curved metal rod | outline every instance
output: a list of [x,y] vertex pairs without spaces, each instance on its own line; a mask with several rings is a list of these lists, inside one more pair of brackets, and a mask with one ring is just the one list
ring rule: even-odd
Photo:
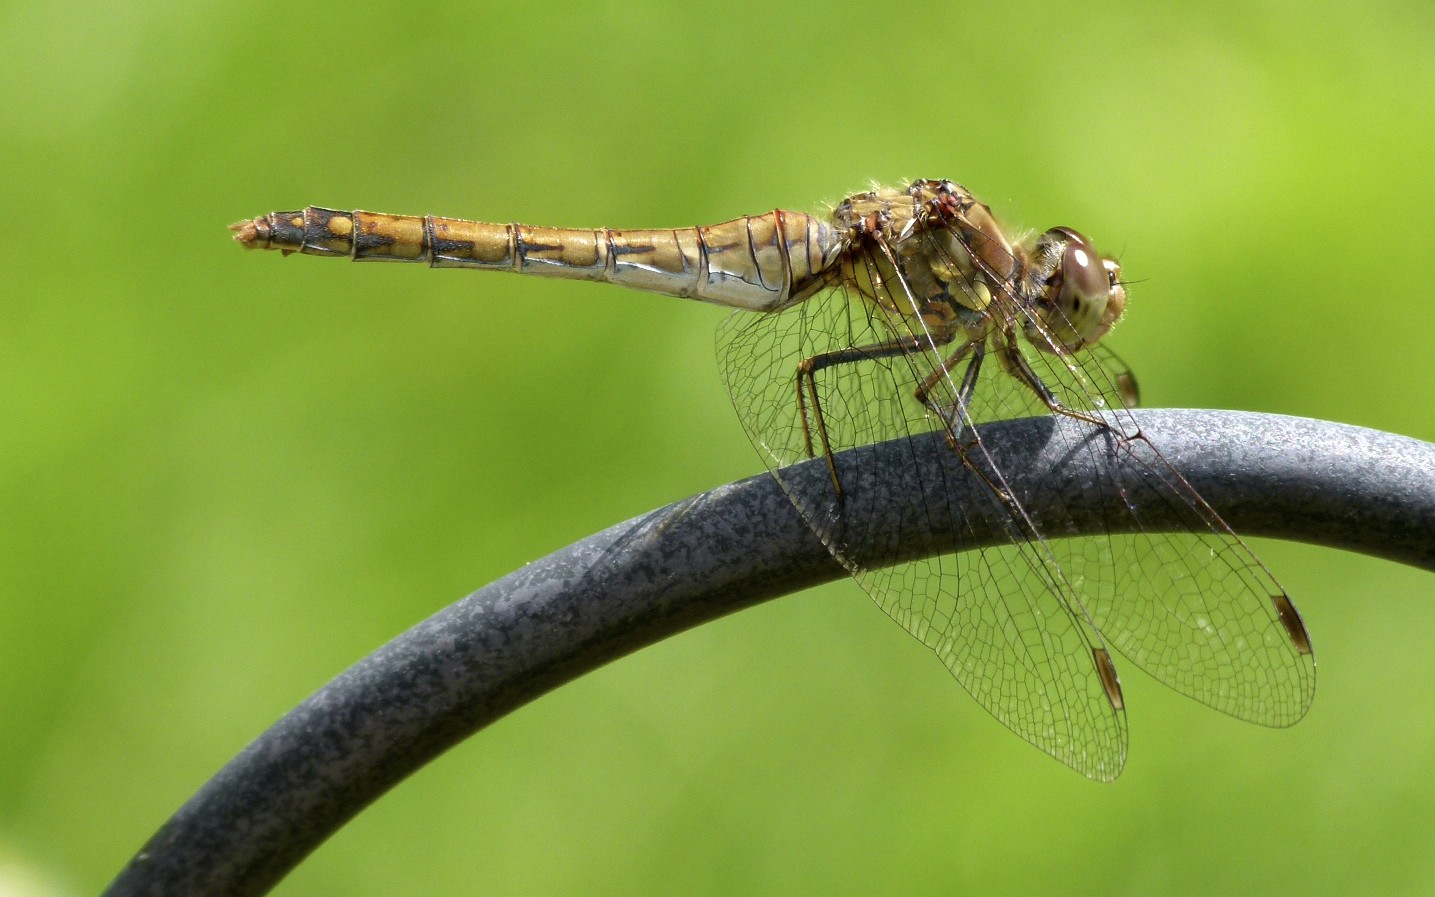
[[[753,604],[845,575],[769,475],[763,475],[688,499],[598,533],[487,586],[412,628],[343,673],[276,723],[214,776],[171,818],[111,884],[105,895],[260,895],[356,813],[448,747],[549,690],[642,646]],[[1160,410],[1136,414],[1144,433],[1238,532],[1354,550],[1435,570],[1435,445],[1364,429],[1298,418],[1238,413]],[[1084,532],[1100,531],[1107,513],[1130,519],[1127,510],[1099,507],[1089,497],[1115,498],[1117,491],[1088,486],[1122,473],[1120,452],[1070,449],[1096,428],[1054,417],[987,424],[983,439],[1035,518],[1049,502],[1065,511],[1090,503],[1075,519]],[[929,451],[895,443],[843,453],[839,468],[851,511],[912,536],[914,556],[929,538],[900,517],[920,500],[892,500],[916,489],[946,489],[968,508],[983,487],[936,441]],[[796,468],[795,475],[830,476],[824,464]],[[1145,525],[1158,525],[1160,507],[1140,508]],[[1124,501],[1141,500],[1140,490],[1122,495]]]

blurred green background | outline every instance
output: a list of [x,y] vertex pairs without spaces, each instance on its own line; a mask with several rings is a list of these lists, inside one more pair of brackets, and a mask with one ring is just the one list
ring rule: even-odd
[[[719,4],[421,5],[13,0],[0,9],[0,596],[0,894],[93,894],[206,778],[286,710],[382,642],[479,585],[604,526],[761,469],[722,391],[711,348],[721,309],[601,286],[240,252],[223,228],[233,220],[308,203],[534,223],[634,227],[709,223],[778,206],[815,209],[871,182],[942,176],[965,183],[1014,226],[1075,225],[1122,256],[1133,298],[1112,344],[1139,373],[1148,405],[1251,409],[1333,419],[1435,440],[1435,213],[1435,13],[1429,3],[1246,2],[1176,8],[1141,2]],[[1263,541],[1257,549],[1297,599],[1319,649],[1321,682],[1314,710],[1297,728],[1273,732],[1222,717],[1125,668],[1133,751],[1117,785],[1096,786],[1023,744],[990,719],[851,582],[794,596],[669,639],[543,698],[457,748],[368,809],[279,886],[277,894],[991,894],[1428,893],[1435,889],[1435,715],[1431,711],[1435,576],[1335,551]]]

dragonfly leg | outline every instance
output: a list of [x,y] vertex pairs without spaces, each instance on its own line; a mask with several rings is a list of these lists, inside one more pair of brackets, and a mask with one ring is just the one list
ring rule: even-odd
[[892,340],[866,346],[853,347],[811,356],[798,363],[796,375],[796,393],[798,414],[802,428],[805,454],[810,458],[817,457],[812,435],[815,428],[838,498],[842,497],[842,490],[835,466],[834,455],[828,435],[816,382],[816,374],[822,370],[840,365],[907,355],[921,350],[924,346],[924,340],[913,337]]
[[999,350],[1005,368],[1010,374],[1032,390],[1051,412],[1087,422],[1105,429],[1110,429],[1109,423],[1097,416],[1065,406],[1043,381],[1020,351],[1015,339],[1006,340]]
[[[945,360],[939,369],[927,378],[917,391],[916,398],[944,422],[946,438],[949,446],[971,472],[985,483],[995,497],[1011,512],[1020,514],[1020,509],[1008,491],[997,483],[991,476],[973,461],[971,449],[976,448],[985,453],[975,432],[970,430],[972,423],[968,409],[979,378],[981,366],[988,350],[984,341],[972,340],[965,344]],[[932,400],[931,393],[969,353],[972,357],[964,373],[953,402],[948,408]]]
[[[966,432],[967,422],[964,410],[970,407],[969,403],[975,388],[986,349],[985,342],[972,340],[966,343],[946,358],[937,369],[922,382],[914,393],[916,399],[940,418],[944,423],[949,444],[955,449]],[[970,354],[972,358],[963,375],[962,381],[950,406],[945,406],[933,400],[931,394],[942,383],[947,381],[953,369]]]

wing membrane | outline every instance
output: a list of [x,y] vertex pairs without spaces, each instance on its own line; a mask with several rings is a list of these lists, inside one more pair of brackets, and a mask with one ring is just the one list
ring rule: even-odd
[[[1093,484],[1096,490],[1149,490],[1183,525],[1181,534],[1149,529],[1135,511],[1099,538],[1064,538],[1076,529],[1068,513],[1034,522],[972,425],[1051,412],[1046,402],[989,348],[992,333],[1021,333],[1031,319],[1010,290],[994,293],[986,310],[993,321],[979,343],[946,342],[926,329],[903,277],[873,278],[897,254],[874,235],[855,253],[877,295],[835,279],[828,289],[778,314],[731,316],[719,331],[718,352],[724,377],[748,435],[807,521],[886,613],[935,653],[978,702],[1014,732],[1091,778],[1108,781],[1119,774],[1126,755],[1126,726],[1120,699],[1101,678],[1105,642],[1169,687],[1231,715],[1270,726],[1290,725],[1304,714],[1314,694],[1314,661],[1307,648],[1293,640],[1281,610],[1290,606],[1280,587],[1244,544],[1146,439],[1125,409],[1136,393],[1129,371],[1104,347],[1068,354],[1017,346],[1025,363],[1064,410],[1090,422],[1089,434],[1074,439],[1053,428],[1061,456],[1114,452],[1124,476]],[[1010,544],[910,561],[898,557],[902,533],[872,533],[868,522],[850,518],[831,483],[807,486],[782,470],[830,447],[832,452],[936,431],[944,434],[969,468],[988,484],[985,509],[922,505],[913,512],[961,527],[977,511],[1002,521]],[[799,364],[837,353],[846,360],[814,371],[811,390],[817,410],[799,403]],[[920,383],[931,387],[927,406],[913,397]],[[892,500],[922,500],[914,488]],[[942,374],[946,358],[968,353]],[[851,353],[853,347],[888,347],[882,351]],[[812,434],[818,413],[824,444]],[[1037,321],[1034,339],[1048,339]]]
[[[984,708],[1022,737],[1094,779],[1113,780],[1125,762],[1125,718],[1110,702],[1093,660],[1102,643],[1093,626],[1073,612],[1062,572],[1035,532],[1008,513],[994,490],[987,511],[1006,521],[1013,545],[902,562],[895,561],[901,534],[868,534],[868,524],[832,510],[839,506],[830,483],[810,489],[783,474],[784,466],[807,458],[801,416],[797,410],[797,365],[805,358],[852,347],[879,344],[900,333],[882,311],[854,301],[839,287],[774,316],[733,316],[721,330],[719,352],[729,388],[750,437],[809,524],[886,612],[931,650]],[[944,424],[911,397],[925,365],[935,369],[935,345],[928,350],[831,367],[818,373],[817,388],[830,446],[835,451],[943,428]],[[962,509],[943,506],[915,508],[917,514],[965,520]]]

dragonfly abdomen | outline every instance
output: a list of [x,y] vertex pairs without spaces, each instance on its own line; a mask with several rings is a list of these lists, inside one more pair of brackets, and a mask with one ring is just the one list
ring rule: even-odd
[[470,267],[559,278],[602,281],[642,290],[759,311],[777,310],[832,264],[842,246],[832,226],[807,214],[780,210],[759,216],[747,216],[711,226],[658,230],[573,229],[328,209],[312,206],[302,210],[278,212],[233,225],[236,240],[248,247],[363,260],[424,262],[433,267]]

